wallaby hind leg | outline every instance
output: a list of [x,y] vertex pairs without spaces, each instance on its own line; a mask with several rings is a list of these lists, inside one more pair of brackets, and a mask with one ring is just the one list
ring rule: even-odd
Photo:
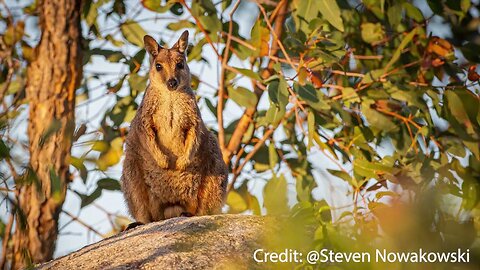
[[205,177],[200,187],[198,194],[198,202],[197,215],[219,214],[223,205],[225,197],[226,191],[226,175],[210,175]]
[[127,202],[130,213],[136,221],[144,224],[153,221],[149,209],[149,199],[147,187],[143,181],[143,175],[140,167],[132,168],[132,162],[126,162],[124,166],[124,174],[121,181],[122,188],[126,202]]

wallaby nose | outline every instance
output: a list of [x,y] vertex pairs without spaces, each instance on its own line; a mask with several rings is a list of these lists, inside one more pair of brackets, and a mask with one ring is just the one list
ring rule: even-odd
[[176,89],[178,85],[178,83],[177,79],[173,78],[172,78],[168,80],[167,83],[168,87],[172,89]]

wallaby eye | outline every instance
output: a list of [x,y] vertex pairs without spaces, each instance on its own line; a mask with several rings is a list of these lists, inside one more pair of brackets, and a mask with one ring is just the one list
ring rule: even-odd
[[183,62],[180,62],[176,64],[176,67],[179,69],[183,69],[184,67],[184,66]]
[[161,64],[157,63],[156,66],[155,65],[157,71],[163,70],[161,69],[163,68]]

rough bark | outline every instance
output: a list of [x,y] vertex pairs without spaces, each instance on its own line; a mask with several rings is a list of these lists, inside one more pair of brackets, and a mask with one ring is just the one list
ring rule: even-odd
[[37,176],[28,178],[35,179],[31,183],[27,181],[18,184],[18,205],[26,220],[22,221],[17,213],[17,221],[16,230],[13,238],[14,246],[14,268],[23,268],[31,262],[35,263],[47,261],[52,258],[58,232],[57,223],[60,211],[65,198],[66,188],[70,177],[68,169],[74,124],[75,92],[81,77],[81,54],[80,47],[81,37],[80,22],[81,0],[40,0],[38,6],[40,29],[42,33],[40,42],[36,50],[36,59],[27,67],[27,84],[26,93],[29,104],[29,115],[28,134],[30,142],[29,146],[31,171]]
[[40,265],[37,269],[254,269],[263,267],[253,261],[253,253],[255,249],[262,248],[264,239],[276,231],[269,225],[274,223],[264,217],[237,215],[217,215],[186,218],[175,218],[164,221],[144,225],[93,244],[59,259]]

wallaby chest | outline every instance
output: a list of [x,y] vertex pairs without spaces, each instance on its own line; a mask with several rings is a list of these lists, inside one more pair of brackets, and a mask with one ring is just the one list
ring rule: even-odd
[[194,119],[192,119],[192,113],[195,108],[191,108],[190,104],[185,101],[185,97],[182,98],[179,93],[177,97],[164,97],[160,102],[158,107],[152,116],[153,126],[155,127],[157,136],[158,143],[171,153],[177,156],[183,153],[185,146],[185,140],[189,129],[193,127]]

